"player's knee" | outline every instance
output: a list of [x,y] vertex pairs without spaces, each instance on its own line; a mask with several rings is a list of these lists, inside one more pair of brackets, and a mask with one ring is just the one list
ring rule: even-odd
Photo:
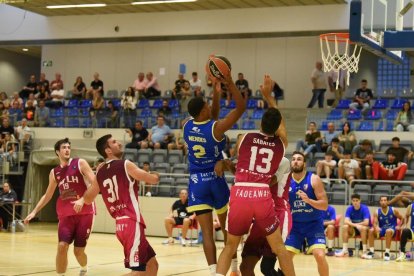
[[370,228],[369,230],[369,234],[374,234],[375,231],[374,228]]
[[393,230],[391,229],[387,229],[385,234],[388,236],[389,236],[393,235]]
[[183,225],[189,226],[191,224],[191,220],[188,218],[184,218],[183,223]]
[[323,249],[315,249],[314,248],[313,253],[315,259],[319,264],[319,262],[323,262],[325,259],[325,253]]
[[59,242],[57,252],[58,250],[58,254],[66,254],[68,250],[69,246],[67,243],[63,242]]
[[349,225],[345,225],[347,224],[343,225],[343,230],[346,231],[349,229]]
[[160,149],[161,147],[160,143],[155,143],[154,145],[154,149]]
[[84,253],[84,247],[80,248],[78,247],[74,247],[74,255],[77,257],[79,257],[83,255]]
[[328,231],[334,231],[334,227],[335,229],[334,225],[328,225],[327,228]]

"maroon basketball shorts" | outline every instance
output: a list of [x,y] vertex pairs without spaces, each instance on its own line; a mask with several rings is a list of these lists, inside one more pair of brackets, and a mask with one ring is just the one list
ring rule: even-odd
[[116,219],[116,235],[118,239],[121,243],[124,249],[124,263],[126,268],[131,268],[144,267],[150,259],[156,255],[153,249],[148,242],[145,235],[144,229],[144,225],[135,220],[126,217]]
[[268,184],[250,183],[236,183],[231,190],[228,217],[227,232],[238,237],[248,233],[252,223],[253,219],[258,228],[264,231],[265,236],[272,234],[279,226],[279,221],[276,215],[274,202]]
[[65,242],[69,244],[73,242],[75,247],[85,247],[88,239],[91,232],[94,218],[94,214],[85,214],[81,215],[77,215],[61,217],[59,220],[58,229],[58,234],[59,242]]
[[[242,253],[242,257],[253,256],[257,256],[259,259],[263,256],[270,256],[273,254],[269,245],[266,239],[266,233],[262,230],[257,227],[255,223],[254,223],[247,239],[245,242]],[[290,232],[292,225],[292,217],[291,213],[289,209],[283,210],[280,209],[275,211],[280,222],[280,225],[279,225],[283,241],[285,241]]]

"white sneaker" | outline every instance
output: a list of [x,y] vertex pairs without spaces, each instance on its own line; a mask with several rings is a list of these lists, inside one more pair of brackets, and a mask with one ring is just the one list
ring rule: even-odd
[[161,243],[165,245],[171,244],[174,244],[174,239],[171,237],[168,238]]
[[184,248],[186,245],[186,240],[184,238],[180,237],[180,243]]
[[383,260],[386,261],[390,261],[390,254],[388,252],[384,253],[384,255]]
[[88,271],[87,270],[83,270],[81,269],[79,273],[79,276],[86,276]]
[[339,252],[335,252],[335,256],[338,257],[342,257],[349,256],[349,254],[347,250],[340,250]]
[[398,262],[405,262],[406,260],[406,255],[403,251],[402,254],[401,252],[396,260]]
[[151,192],[147,192],[145,195],[145,196],[150,197],[152,196]]

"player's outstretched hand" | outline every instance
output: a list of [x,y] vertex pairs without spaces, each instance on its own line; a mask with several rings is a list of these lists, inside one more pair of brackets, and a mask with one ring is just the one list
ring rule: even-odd
[[274,81],[271,79],[270,75],[265,74],[264,76],[264,80],[262,85],[260,85],[260,88],[262,95],[264,98],[271,97],[271,93],[274,85]]
[[31,221],[29,220],[31,220],[35,217],[35,213],[33,212],[32,212],[24,219],[24,223],[27,224]]
[[73,201],[71,202],[75,205],[74,206],[73,208],[76,213],[79,213],[81,210],[84,204],[84,200],[82,196],[81,198],[75,201]]

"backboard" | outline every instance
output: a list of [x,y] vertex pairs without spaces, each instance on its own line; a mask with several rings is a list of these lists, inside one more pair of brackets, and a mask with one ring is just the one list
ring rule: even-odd
[[350,22],[349,26],[350,40],[361,46],[365,49],[381,57],[389,60],[395,63],[402,63],[402,51],[414,51],[414,33],[413,29],[414,13],[414,0],[352,0],[350,4]]

